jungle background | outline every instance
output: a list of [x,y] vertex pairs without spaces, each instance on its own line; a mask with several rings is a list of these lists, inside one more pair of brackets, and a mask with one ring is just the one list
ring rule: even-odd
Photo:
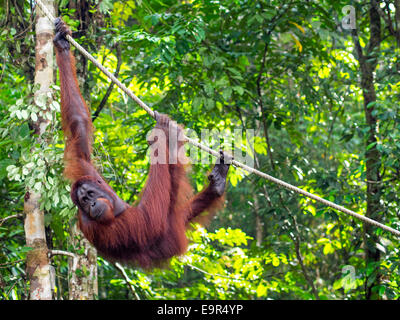
[[[170,115],[173,119],[198,133],[203,129],[232,132],[236,129],[254,129],[255,136],[251,143],[244,133],[239,146],[253,157],[257,169],[400,230],[399,196],[400,190],[400,116],[399,111],[400,77],[400,1],[311,0],[307,1],[247,0],[137,0],[119,1],[107,0],[47,1],[72,29],[72,36],[153,109]],[[172,259],[169,269],[148,271],[110,263],[97,255],[76,229],[76,211],[69,197],[69,183],[63,179],[63,136],[60,125],[58,76],[55,63],[49,65],[55,78],[43,100],[35,98],[38,87],[34,77],[37,72],[37,12],[34,1],[0,0],[0,296],[2,300],[32,298],[33,250],[44,250],[54,299],[400,299],[399,238],[279,187],[259,177],[234,168],[230,170],[225,205],[207,228],[194,227],[188,234],[191,244],[187,255]],[[94,158],[103,175],[126,202],[135,202],[144,184],[149,165],[145,136],[155,122],[76,50],[72,49],[77,58],[78,81],[95,120]],[[27,243],[28,195],[39,194],[38,206],[44,220],[45,240],[39,249]],[[200,191],[212,165],[193,164],[190,174],[195,190]],[[37,129],[44,119],[48,122],[44,131]]]

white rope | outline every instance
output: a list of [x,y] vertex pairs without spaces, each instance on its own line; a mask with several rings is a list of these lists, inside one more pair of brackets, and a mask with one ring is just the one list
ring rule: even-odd
[[[339,205],[308,192],[253,168],[232,159],[232,164],[237,167],[239,167],[249,172],[257,175],[287,189],[303,195],[334,209],[352,216],[365,222],[380,228],[400,237],[400,231],[394,229],[378,222],[372,219],[357,213]],[[65,38],[98,68],[112,81],[152,117],[155,118],[154,111],[150,108],[130,90],[102,65],[68,34]],[[216,151],[190,138],[185,137],[186,141],[200,149],[209,153],[218,158],[221,155]],[[52,22],[55,18],[44,5],[40,0],[35,0],[44,13]]]

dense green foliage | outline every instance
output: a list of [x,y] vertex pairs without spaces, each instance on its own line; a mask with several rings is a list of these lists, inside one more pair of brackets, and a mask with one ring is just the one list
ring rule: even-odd
[[[166,113],[199,135],[203,128],[233,133],[235,129],[254,129],[255,141],[247,141],[245,134],[237,145],[253,156],[256,168],[359,213],[366,214],[368,201],[372,201],[367,186],[368,150],[376,150],[380,159],[374,164],[379,173],[379,189],[379,220],[400,231],[399,198],[400,184],[399,43],[388,25],[395,29],[396,1],[381,1],[381,44],[367,59],[378,59],[373,80],[377,100],[365,107],[361,83],[362,73],[355,49],[357,41],[367,50],[370,33],[369,11],[374,1],[293,1],[261,0],[121,1],[105,0],[79,1],[87,6],[78,12],[73,1],[56,1],[61,15],[73,30],[73,37],[113,72],[120,63],[118,77],[153,109]],[[172,260],[170,269],[148,272],[126,268],[136,295],[132,294],[124,279],[113,265],[99,257],[99,299],[364,299],[366,285],[372,285],[373,298],[400,299],[399,238],[375,228],[373,248],[365,248],[363,223],[240,170],[231,168],[225,207],[206,229],[196,227],[189,232],[192,242],[188,254]],[[52,123],[38,155],[30,151],[34,138],[28,121],[41,115],[41,104],[33,104],[34,46],[33,13],[28,1],[0,0],[0,21],[0,299],[27,299],[27,289],[24,265],[26,251],[22,215],[25,190],[30,188],[41,192],[49,245],[53,249],[71,250],[69,228],[75,222],[75,211],[69,198],[69,187],[62,177],[63,138],[59,122],[59,103],[53,102],[48,116]],[[84,96],[93,112],[101,106],[105,107],[95,121],[95,156],[97,165],[121,197],[130,203],[136,200],[144,184],[148,168],[146,135],[155,122],[115,87],[103,106],[102,100],[110,82],[91,64],[80,58],[78,64]],[[57,256],[51,260],[57,275],[57,296],[67,298],[68,263],[66,258]],[[206,181],[206,174],[212,165],[193,164],[191,175],[194,187],[198,190]],[[354,5],[357,32],[343,28],[344,6]],[[365,119],[369,109],[377,120],[373,131],[377,142],[370,143],[371,124]],[[380,251],[380,260],[373,262],[364,258],[367,249]],[[58,102],[59,88],[54,85],[54,97]],[[14,214],[18,217],[1,220]]]

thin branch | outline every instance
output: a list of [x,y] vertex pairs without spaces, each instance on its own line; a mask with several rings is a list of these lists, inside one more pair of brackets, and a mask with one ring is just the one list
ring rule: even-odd
[[[105,106],[109,97],[110,96],[113,89],[115,83],[112,80],[104,96],[92,117],[92,121],[93,123]],[[114,74],[115,77],[118,77],[120,70],[120,69],[122,62],[121,48],[119,44],[116,44],[116,49],[117,65]]]
[[51,258],[52,257],[56,255],[62,255],[70,257],[74,259],[78,258],[77,257],[77,255],[71,252],[60,250],[49,250],[49,254]]
[[[396,34],[397,38],[400,39],[400,0],[396,0],[394,1],[395,11],[395,18]],[[389,17],[390,15],[390,10],[389,5],[390,4],[386,3],[386,7],[388,12]]]
[[7,56],[7,53],[4,54],[3,62],[2,71],[0,77],[0,83],[1,81],[2,80],[5,69]]
[[[296,218],[291,212],[284,202],[281,194],[279,191],[279,196],[282,207],[286,210],[291,217],[295,228],[296,236],[291,237],[294,243],[295,247],[296,256],[298,261],[300,265],[305,279],[311,288],[314,295],[317,300],[320,299],[317,291],[312,280],[309,278],[307,270],[304,264],[300,249],[300,231],[297,222]],[[265,185],[263,185],[264,195],[268,203],[271,208],[273,207],[269,196],[268,191]],[[258,157],[254,149],[252,147],[252,151],[256,162],[256,167],[259,167]],[[243,127],[244,127],[244,122],[239,107],[237,111]],[[274,164],[272,165],[272,169],[276,172]],[[272,154],[270,154],[271,159]]]
[[[324,159],[327,159],[327,154],[330,143],[331,138],[334,128],[335,123],[338,117],[338,116],[343,110],[342,106],[339,105],[338,110],[335,112],[333,120],[331,122],[330,127],[328,133],[327,144],[324,153]],[[330,110],[334,109],[333,108],[333,100],[331,96],[329,96],[329,99],[331,107]]]
[[[298,261],[300,265],[305,279],[311,288],[314,295],[317,300],[320,299],[317,291],[312,280],[309,277],[305,266],[303,260],[300,250],[300,233],[297,222],[296,218],[291,212],[284,202],[281,194],[279,191],[279,198],[282,206],[288,213],[292,218],[295,229],[296,235],[291,237],[294,243],[295,247],[296,256]],[[273,207],[265,184],[262,187],[264,191],[264,196],[268,203],[271,208]],[[252,147],[252,152],[253,152],[256,164],[256,168],[260,166],[257,155],[254,149]],[[244,122],[239,107],[237,111],[243,127],[244,127]],[[272,163],[272,169],[276,172],[273,162]],[[269,156],[271,160],[272,155],[270,152]]]
[[20,218],[23,217],[23,214],[14,214],[16,215],[11,215],[6,217],[2,219],[0,219],[0,226],[6,221],[10,219],[16,218]]
[[[300,233],[296,219],[291,213],[289,209],[285,204],[282,198],[281,192],[279,196],[281,204],[292,218],[294,223],[296,234],[292,239],[295,245],[295,250],[297,259],[300,265],[305,279],[311,288],[314,295],[317,300],[319,300],[319,296],[313,282],[309,277],[305,266],[303,260],[300,250]],[[264,52],[258,78],[257,79],[257,90],[259,97],[259,104],[261,108],[263,115],[263,121],[264,133],[267,145],[269,160],[270,158],[271,167],[274,172],[276,172],[276,168],[274,162],[271,147],[268,130],[265,120],[266,118],[265,111],[262,100],[261,83],[260,85],[262,73],[265,65],[265,59],[268,48],[268,44],[267,42],[264,48]],[[272,204],[269,197],[265,184],[263,186],[265,197],[272,208]]]
[[6,294],[7,298],[8,296],[15,286],[19,279],[18,279],[16,280],[15,280],[13,284]]
[[268,155],[270,156],[271,166],[274,171],[275,171],[274,161],[270,144],[268,129],[266,121],[267,117],[265,108],[263,103],[261,85],[262,75],[264,71],[266,60],[266,58],[270,42],[270,37],[276,26],[278,22],[285,12],[286,13],[289,9],[292,3],[290,3],[287,8],[283,10],[278,14],[271,19],[271,26],[266,34],[267,40],[265,43],[261,64],[256,83],[258,99],[258,103],[261,109],[262,116],[263,120],[262,119],[264,130],[264,134],[266,139]]
[[[264,49],[262,60],[256,84],[257,88],[257,93],[259,98],[258,103],[261,109],[262,117],[262,121],[264,130],[264,134],[266,141],[268,154],[270,159],[271,164],[271,168],[275,171],[274,161],[273,157],[272,152],[269,135],[268,131],[268,127],[266,122],[267,116],[265,108],[263,102],[262,97],[261,84],[262,74],[265,67],[266,55],[268,50],[269,42],[266,42]],[[270,29],[269,35],[272,30],[273,29]]]
[[25,19],[24,15],[21,12],[20,8],[15,0],[13,0],[14,4],[14,6],[16,10],[21,18],[19,21],[20,24],[22,25],[23,29],[26,29],[25,22],[24,24]]
[[50,258],[56,255],[60,255],[67,256],[71,258],[72,258],[72,264],[70,268],[71,273],[75,273],[77,269],[79,260],[79,256],[71,252],[60,250],[49,250],[48,252],[49,258]]
[[391,35],[395,37],[396,37],[396,31],[394,30],[392,22],[390,16],[390,10],[386,16],[385,14],[379,5],[376,0],[372,0],[371,2],[381,17],[385,22]]
[[289,232],[289,237],[291,238],[294,243],[296,256],[301,268],[304,277],[309,286],[310,286],[313,293],[316,299],[319,300],[320,298],[312,280],[311,280],[309,276],[305,265],[303,259],[300,249],[300,244],[301,246],[300,239],[300,231],[298,225],[296,216],[292,214],[290,209],[287,206],[283,200],[281,193],[279,191],[279,197],[281,204],[282,207],[286,210],[288,214],[292,219],[294,227],[295,235],[291,236]]
[[10,265],[16,264],[25,260],[26,259],[20,259],[18,260],[12,261],[0,264],[0,268],[6,268]]
[[305,279],[311,288],[314,295],[317,300],[321,299],[320,298],[312,280],[309,278],[308,273],[304,264],[303,258],[301,254],[300,247],[300,232],[298,227],[297,220],[295,215],[289,214],[292,218],[294,224],[295,232],[296,230],[296,235],[292,237],[293,242],[294,240],[296,255],[302,270]]
[[114,265],[120,272],[124,278],[126,282],[131,290],[133,294],[136,298],[136,300],[140,300],[140,298],[137,294],[135,288],[132,284],[132,281],[126,273],[125,270],[119,263],[115,263]]
[[287,8],[281,11],[280,13],[273,17],[271,21],[270,20],[271,25],[266,35],[267,40],[265,44],[264,49],[262,61],[260,68],[259,74],[257,78],[257,89],[259,97],[261,98],[261,85],[260,87],[261,82],[262,74],[264,70],[266,60],[266,56],[270,42],[270,37],[276,26],[278,22],[285,12],[286,13],[289,9],[292,3],[290,3]]
[[363,53],[363,52],[359,39],[357,28],[356,28],[352,30],[352,35],[353,41],[355,45],[355,49],[361,68],[365,68],[365,63],[366,59]]

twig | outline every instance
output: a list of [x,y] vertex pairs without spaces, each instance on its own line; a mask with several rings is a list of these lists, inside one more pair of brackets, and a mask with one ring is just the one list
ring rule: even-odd
[[[94,122],[106,104],[109,97],[113,89],[115,82],[111,81],[106,93],[100,103],[93,115],[92,118],[92,122]],[[122,62],[121,52],[121,48],[119,44],[116,44],[116,48],[117,64],[114,74],[115,77],[118,77],[120,70],[120,69]]]
[[399,34],[393,27],[392,21],[390,15],[390,9],[387,5],[386,7],[388,11],[387,13],[387,17],[379,5],[379,3],[375,0],[370,1],[375,8],[375,9],[381,17],[385,22],[389,31],[390,34],[396,38],[397,43],[398,47],[400,45],[400,41]]
[[79,257],[75,254],[71,252],[60,250],[49,250],[48,252],[49,258],[54,257],[52,256],[59,255],[67,256],[71,258],[72,258],[72,264],[71,269],[74,273],[76,270],[78,265]]
[[[308,274],[307,270],[304,264],[303,258],[300,249],[300,233],[297,222],[296,216],[289,213],[289,214],[292,218],[294,225],[296,235],[293,236],[292,239],[295,245],[295,250],[297,258],[303,273],[305,279],[311,288],[312,291],[314,295],[317,300],[320,300],[320,298],[313,282],[310,278]],[[288,210],[287,206],[285,210]]]
[[4,263],[2,263],[0,264],[0,268],[5,268],[9,265],[18,263],[23,261],[26,259],[20,259],[18,260],[12,261]]
[[135,288],[132,284],[132,281],[126,273],[124,268],[118,263],[115,263],[114,265],[120,272],[124,278],[126,282],[129,286],[133,294],[136,298],[136,300],[140,300],[140,298],[136,292]]
[[70,257],[74,259],[78,258],[77,257],[77,255],[71,252],[60,250],[49,250],[49,256],[52,257],[56,255],[62,255]]
[[0,219],[0,226],[6,221],[10,219],[23,217],[23,214],[14,214],[16,215],[11,215],[6,217],[2,219]]
[[18,281],[18,280],[19,279],[15,280],[13,284],[9,290],[6,295],[8,298],[8,296],[12,290],[15,286]]
[[365,60],[366,60],[364,55],[362,49],[359,39],[357,28],[356,28],[352,30],[352,35],[353,41],[355,45],[355,50],[357,54],[359,63],[362,68],[365,66]]

